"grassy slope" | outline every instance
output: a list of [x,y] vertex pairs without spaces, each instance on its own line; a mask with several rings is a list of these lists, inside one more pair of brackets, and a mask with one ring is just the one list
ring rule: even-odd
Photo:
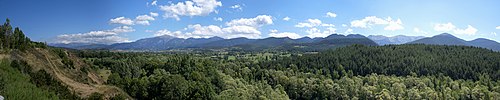
[[55,93],[47,91],[37,87],[36,85],[31,83],[30,80],[30,76],[22,73],[22,72],[10,66],[10,61],[6,59],[2,59],[0,62],[0,84],[4,84],[3,85],[0,89],[0,95],[4,96],[6,98],[4,99],[17,100],[54,100],[59,99],[55,94]]
[[[79,58],[64,50],[67,54],[72,62],[74,63],[74,67],[68,67],[62,63],[62,58],[50,50],[55,48],[44,49],[40,48],[30,49],[25,52],[13,51],[8,55],[0,53],[0,59],[6,59],[7,61],[2,65],[2,69],[0,70],[0,74],[2,78],[12,78],[21,77],[18,79],[7,79],[6,83],[10,83],[4,86],[14,90],[8,90],[11,94],[7,94],[0,93],[0,95],[10,98],[9,95],[15,94],[24,91],[28,91],[32,89],[29,88],[38,88],[35,85],[30,83],[30,80],[29,81],[30,76],[25,74],[14,68],[10,67],[8,60],[20,60],[26,61],[31,67],[33,71],[44,70],[57,80],[58,80],[70,89],[70,91],[76,92],[76,96],[77,95],[83,98],[87,98],[93,93],[97,93],[104,94],[105,98],[109,98],[115,95],[120,94],[124,94],[125,96],[131,98],[122,90],[114,86],[105,85],[103,79],[98,76],[97,72],[93,71],[89,71],[85,72],[80,69],[88,66],[82,61]],[[24,98],[18,98],[21,100],[42,99],[37,96],[39,94],[48,94],[43,92],[37,93],[26,93],[27,94],[35,94],[33,95],[16,95]],[[16,88],[20,86],[9,87],[9,85],[25,85],[31,87],[22,89]],[[57,100],[57,96],[53,93],[44,97],[55,97]],[[13,83],[12,81],[26,82],[31,84],[19,83]],[[45,98],[48,99],[55,99],[53,98]],[[36,92],[36,89],[32,91]],[[7,88],[5,89],[7,92]],[[2,75],[7,74],[9,75]]]

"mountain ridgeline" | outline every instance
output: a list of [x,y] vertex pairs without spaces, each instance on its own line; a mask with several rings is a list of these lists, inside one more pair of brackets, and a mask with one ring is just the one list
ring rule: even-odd
[[429,37],[421,39],[407,43],[408,44],[420,44],[439,45],[449,45],[466,46],[470,46],[486,48],[491,50],[500,51],[500,43],[497,42],[492,40],[481,38],[476,39],[471,41],[467,41],[456,37],[452,35],[447,33],[443,33],[432,37]]
[[141,39],[134,42],[126,43],[119,43],[110,45],[88,44],[51,44],[52,46],[69,48],[76,49],[97,49],[120,50],[127,50],[150,51],[156,51],[176,49],[223,49],[248,50],[293,50],[310,51],[323,50],[351,45],[356,44],[375,46],[377,45],[375,42],[364,36],[356,34],[346,35],[333,34],[329,36],[324,38],[310,38],[306,37],[298,39],[292,39],[287,37],[281,38],[272,37],[268,38],[260,39],[250,39],[241,37],[241,38],[224,39],[219,37],[203,38],[190,38],[184,39],[166,35],[156,37]]
[[134,42],[124,43],[118,43],[109,45],[101,44],[71,43],[67,44],[57,43],[48,45],[59,47],[77,49],[94,49],[115,50],[138,51],[157,51],[179,49],[196,49],[201,50],[216,49],[214,50],[223,49],[232,50],[255,51],[268,51],[272,50],[291,51],[321,51],[334,48],[342,47],[355,44],[359,44],[371,46],[398,44],[418,44],[441,45],[451,45],[470,46],[486,48],[491,50],[500,51],[500,43],[488,39],[480,38],[470,41],[466,41],[447,33],[443,33],[432,37],[414,36],[409,36],[401,35],[390,37],[379,35],[371,35],[367,37],[357,34],[343,35],[337,34],[333,34],[327,37],[321,38],[313,38],[305,37],[297,39],[293,39],[286,37],[276,38],[278,37],[272,37],[261,39],[251,39],[242,37],[238,38],[225,39],[220,37],[202,38],[179,38],[167,35],[141,39]]

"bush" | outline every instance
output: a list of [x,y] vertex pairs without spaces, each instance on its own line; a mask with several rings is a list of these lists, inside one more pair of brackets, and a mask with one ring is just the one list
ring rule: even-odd
[[103,96],[104,95],[96,92],[92,93],[88,98],[88,100],[104,100]]

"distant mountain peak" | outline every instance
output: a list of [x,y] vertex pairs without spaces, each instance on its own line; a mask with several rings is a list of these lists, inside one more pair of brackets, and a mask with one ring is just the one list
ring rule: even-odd
[[390,37],[381,35],[370,35],[367,37],[374,41],[378,44],[380,45],[393,44],[402,44],[410,42],[424,38],[426,37],[422,36],[413,36],[399,35]]
[[472,46],[486,48],[498,51],[500,50],[500,43],[499,43],[495,41],[483,38],[478,38],[474,40],[470,41],[467,41],[454,36],[448,33],[443,33],[432,37],[426,38],[425,38],[411,42],[409,43],[412,44],[425,44],[444,45],[453,45]]
[[160,35],[162,36],[151,37],[154,38],[158,38],[169,39],[178,38],[170,35]]
[[447,33],[446,33],[442,33],[438,35],[435,36],[451,36],[456,37],[451,34]]
[[212,36],[214,37],[210,37],[209,39],[224,39],[224,38],[216,36]]
[[478,38],[471,41],[494,41],[489,39],[484,38]]

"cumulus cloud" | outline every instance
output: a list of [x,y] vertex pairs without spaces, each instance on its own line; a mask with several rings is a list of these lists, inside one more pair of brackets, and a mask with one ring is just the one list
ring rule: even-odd
[[306,30],[306,34],[307,33],[309,34],[305,36],[312,38],[319,37],[326,37],[332,34],[337,33],[336,30],[338,29],[331,27],[327,28],[325,28],[327,29],[323,31],[317,28],[313,28]]
[[453,24],[450,22],[446,23],[439,23],[434,25],[434,30],[440,32],[452,32],[456,34],[473,35],[475,35],[476,34],[478,30],[474,27],[470,25],[468,25],[466,29],[462,29],[458,28]]
[[302,22],[297,24],[297,25],[294,26],[296,27],[302,28],[305,27],[313,27],[318,26],[322,24],[322,21],[318,19],[309,19],[307,20],[305,21],[307,22]]
[[269,36],[272,37],[287,37],[292,39],[296,39],[301,38],[301,36],[295,33],[289,32],[283,32],[281,33],[270,33]]
[[428,33],[420,29],[415,27],[413,30],[415,33],[423,34],[427,34]]
[[328,17],[332,17],[333,18],[337,17],[337,14],[332,12],[327,12],[326,15]]
[[182,38],[186,37],[184,35],[184,33],[183,35],[181,31],[176,31],[172,32],[168,30],[164,29],[162,30],[160,30],[154,33],[156,34],[153,35],[157,36],[161,36],[165,35],[174,36]]
[[193,1],[189,1],[179,2],[175,4],[165,5],[161,5],[159,9],[165,12],[164,17],[169,18],[175,18],[176,20],[180,20],[180,17],[183,16],[205,16],[213,12],[216,12],[216,8],[220,6],[222,6],[222,4],[220,1],[214,0],[191,0]]
[[260,15],[254,18],[243,18],[232,20],[231,21],[226,23],[227,26],[246,26],[259,27],[265,25],[273,24],[272,16],[266,15]]
[[150,12],[150,15],[154,17],[157,17],[159,14],[158,13]]
[[392,21],[392,20],[389,16],[387,20],[388,21],[388,25],[384,28],[384,30],[388,30],[392,31],[405,29],[404,28],[402,25],[403,24],[401,20],[399,19],[396,20],[398,21]]
[[297,25],[294,26],[297,27],[301,28],[306,27],[310,27],[308,28],[312,27],[323,26],[328,27],[332,27],[336,26],[332,24],[328,24],[322,23],[322,21],[318,19],[310,19],[306,20],[306,22],[302,22],[297,24]]
[[108,44],[125,42],[129,42],[128,38],[120,37],[119,34],[122,33],[132,32],[136,30],[131,27],[127,26],[122,26],[110,30],[94,31],[89,32],[85,33],[70,34],[66,34],[58,35],[56,38],[56,43],[66,43],[64,44],[73,43],[82,43],[101,44]]
[[365,19],[351,21],[351,27],[362,28],[371,28],[371,26],[378,25],[385,25],[384,30],[388,30],[392,31],[397,30],[401,30],[405,28],[401,25],[403,24],[401,20],[399,18],[396,20],[394,20],[390,17],[389,17],[385,19],[379,18],[375,16],[370,16],[368,17],[363,18]]
[[232,6],[229,8],[235,9],[239,11],[242,11],[243,9],[241,5],[237,4]]
[[187,29],[187,30],[191,32],[181,33],[177,31],[175,32],[164,31],[160,32],[157,32],[157,34],[165,34],[170,35],[181,38],[191,38],[189,37],[196,38],[207,38],[215,36],[226,38],[246,37],[249,38],[259,38],[261,34],[262,33],[255,28],[256,27],[244,26],[231,26],[223,28],[213,25],[203,26],[199,24],[194,24],[196,25],[189,25]]
[[287,16],[288,17],[285,17],[281,20],[288,21],[291,19],[291,18]]
[[214,20],[217,21],[223,21],[223,18],[219,17],[215,17]]
[[137,16],[135,20],[136,24],[145,25],[150,25],[149,21],[151,21],[155,20],[155,18],[149,15],[140,15],[138,16]]
[[459,34],[471,35],[475,35],[478,30],[472,26],[471,25],[467,25],[469,26],[465,29],[458,29],[454,30],[454,33]]
[[354,33],[353,29],[349,28],[343,33],[346,34],[353,34]]
[[271,33],[277,33],[279,31],[275,29],[273,29],[268,31]]
[[273,23],[272,18],[271,16],[265,15],[260,15],[254,18],[243,18],[232,20],[226,23],[226,27],[211,25],[205,26],[198,24],[190,25],[181,32],[182,31],[177,31],[173,32],[166,30],[161,30],[157,32],[156,33],[157,37],[159,35],[169,35],[181,38],[207,38],[215,36],[226,38],[246,37],[247,38],[260,38],[261,36],[261,32],[257,29],[260,27],[264,25],[268,25]]
[[[326,37],[331,34],[336,33],[336,30],[335,25],[331,24],[326,24],[321,21],[322,20],[316,19],[309,19],[304,22],[299,23],[294,27],[305,28],[310,28],[306,30],[306,34],[307,33],[309,34],[305,36],[313,38],[316,37]],[[319,29],[318,27],[327,27],[323,30]]]
[[500,26],[497,26],[496,29],[500,29]]
[[151,5],[156,6],[157,4],[157,0],[153,0],[155,1],[152,1]]
[[434,25],[434,30],[438,31],[447,32],[451,31],[456,29],[455,25],[451,24],[453,23],[439,24],[440,23]]
[[119,17],[112,19],[110,19],[109,23],[113,24],[117,24],[130,25],[134,25],[134,21],[130,20],[132,19],[126,18],[122,16],[123,17]]

